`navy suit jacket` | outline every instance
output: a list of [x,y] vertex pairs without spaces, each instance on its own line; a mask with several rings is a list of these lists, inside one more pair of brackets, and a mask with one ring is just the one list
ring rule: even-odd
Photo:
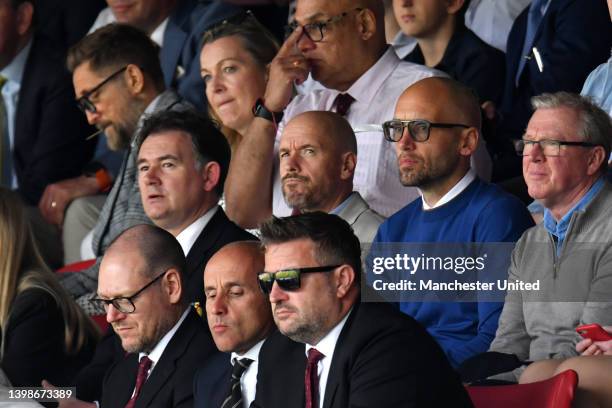
[[232,369],[230,353],[219,353],[211,356],[196,373],[193,384],[194,388],[194,408],[219,408],[229,393],[229,381]]
[[[440,348],[422,326],[413,319],[387,304],[375,303],[362,303],[359,299],[355,304],[338,339],[332,359],[323,401],[323,408],[370,407],[374,408],[447,407],[472,407],[471,402],[464,388]],[[293,342],[278,332],[269,337],[262,347],[259,357],[256,398],[252,406],[266,408],[304,408],[304,376],[306,364],[305,344]]]
[[525,57],[521,54],[525,36],[529,8],[525,9],[517,18],[508,37],[506,63],[506,76],[504,98],[501,108],[502,117],[501,130],[504,136],[520,138],[525,129],[532,112],[529,98],[547,92],[565,91],[579,93],[588,75],[594,68],[608,59],[612,42],[612,26],[605,2],[600,0],[552,0],[536,33],[533,46],[537,48],[541,56],[544,70],[540,72],[535,58],[530,53],[517,88],[515,81],[520,59]]
[[201,78],[200,69],[200,60],[201,42],[204,32],[219,22],[240,12],[240,8],[220,1],[204,0],[179,0],[177,7],[170,16],[164,35],[164,40],[160,55],[160,60],[165,82],[168,87],[173,87],[184,98],[194,105],[198,110],[203,111],[205,106],[204,84]]
[[[219,353],[206,324],[192,309],[168,344],[143,386],[135,404],[135,408],[153,407],[182,408],[193,407],[193,399],[192,380],[197,368],[215,353]],[[101,407],[106,408],[124,407],[130,398],[134,389],[138,366],[138,353],[130,353],[123,359],[111,367],[104,378]]]
[[74,100],[75,96],[70,75],[66,68],[63,54],[51,41],[40,35],[35,35],[26,64],[22,80],[16,112],[15,129],[15,140],[13,152],[13,162],[19,186],[18,190],[29,204],[36,205],[46,185],[55,182],[80,175],[84,166],[91,158],[96,141],[86,141],[85,139],[93,130],[87,123],[85,117],[78,109]]

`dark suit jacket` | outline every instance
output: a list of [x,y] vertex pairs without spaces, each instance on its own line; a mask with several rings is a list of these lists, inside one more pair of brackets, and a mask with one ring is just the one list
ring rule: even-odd
[[537,31],[533,45],[538,49],[543,61],[543,72],[539,71],[535,58],[530,54],[520,78],[518,88],[514,83],[520,60],[525,36],[529,8],[523,11],[516,19],[509,36],[507,44],[505,89],[501,112],[503,116],[501,130],[506,137],[520,137],[524,131],[532,112],[529,98],[547,92],[565,91],[579,93],[589,73],[598,65],[608,59],[612,42],[612,26],[605,2],[598,0],[552,0]]
[[[457,375],[452,369],[440,348],[422,326],[390,305],[377,303],[361,303],[357,301],[338,339],[331,364],[323,402],[323,408],[375,407],[396,408],[423,407],[472,407],[471,402]],[[261,349],[257,379],[257,393],[254,404],[258,407],[272,408],[304,407],[304,374],[306,367],[305,344],[294,342],[277,333],[270,336]]]
[[199,110],[204,110],[205,106],[204,87],[200,72],[200,46],[203,33],[217,23],[239,12],[240,8],[220,1],[202,0],[179,0],[177,7],[170,16],[164,35],[164,42],[160,54],[161,65],[166,85],[175,88],[180,95],[191,103]]
[[70,75],[66,69],[63,54],[48,40],[41,36],[35,36],[26,64],[22,80],[16,112],[15,131],[15,143],[13,153],[13,160],[21,194],[29,204],[36,205],[46,185],[64,179],[78,176],[91,157],[95,146],[95,141],[85,141],[85,137],[91,133],[92,129],[86,122],[85,116],[78,109],[74,101],[75,96]]
[[[218,353],[209,331],[203,320],[192,309],[168,344],[142,388],[135,405],[136,408],[153,407],[193,407],[193,400],[192,381],[197,367],[203,363],[214,354]],[[111,367],[104,378],[101,407],[108,408],[124,407],[131,396],[135,386],[138,364],[138,353],[130,353],[121,361]]]
[[193,383],[194,391],[194,408],[220,408],[229,391],[229,381],[232,369],[230,353],[219,353],[211,356],[196,373]]
[[95,344],[93,340],[75,355],[70,355],[65,351],[64,334],[64,321],[60,307],[50,294],[40,289],[31,288],[24,291],[17,296],[11,305],[10,315],[4,339],[4,355],[0,364],[13,386],[22,386],[39,387],[42,379],[47,379],[53,384],[59,386],[68,386],[78,370],[87,364],[93,353],[93,349]]
[[205,300],[203,289],[203,272],[207,262],[216,252],[224,246],[232,242],[247,240],[257,240],[257,238],[239,227],[228,218],[223,210],[220,206],[193,245],[187,256],[187,268],[185,288],[189,301],[195,301],[204,302]]
[[[374,408],[447,407],[472,407],[471,402],[464,388],[440,348],[422,326],[408,316],[387,304],[365,303],[357,301],[338,339],[331,364],[323,402],[323,408],[370,407]],[[265,408],[300,408],[304,406],[305,344],[296,343],[276,332],[264,343],[260,355],[256,399],[253,406]]]

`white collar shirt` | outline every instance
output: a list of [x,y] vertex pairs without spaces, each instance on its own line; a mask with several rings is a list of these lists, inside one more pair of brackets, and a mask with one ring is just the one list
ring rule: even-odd
[[232,352],[231,357],[232,367],[235,363],[235,359],[247,358],[253,361],[242,375],[240,382],[243,398],[243,408],[248,408],[255,398],[256,393],[259,353],[265,340],[262,340],[242,355]]
[[461,180],[458,182],[443,196],[433,205],[429,205],[425,200],[422,196],[422,204],[424,210],[429,210],[437,208],[451,201],[467,188],[477,177],[476,173],[471,167]]
[[209,209],[206,213],[191,224],[180,232],[176,237],[176,238],[180,245],[183,250],[185,256],[187,256],[193,245],[201,233],[217,211],[220,206],[216,205]]

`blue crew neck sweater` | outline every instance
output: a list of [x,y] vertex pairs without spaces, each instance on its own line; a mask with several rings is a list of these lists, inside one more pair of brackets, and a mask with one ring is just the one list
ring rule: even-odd
[[[477,179],[451,201],[437,208],[425,211],[422,205],[422,199],[415,200],[387,219],[380,227],[374,242],[412,242],[416,243],[433,242],[516,242],[525,230],[534,225],[532,219],[522,202],[494,185]],[[401,302],[400,309],[420,322],[438,342],[445,352],[451,363],[455,367],[468,358],[479,353],[487,351],[491,342],[494,338],[503,303],[499,302]]]

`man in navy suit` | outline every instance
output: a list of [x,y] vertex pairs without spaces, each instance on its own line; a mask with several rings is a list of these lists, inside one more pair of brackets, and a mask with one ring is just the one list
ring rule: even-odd
[[[242,400],[244,404],[239,406],[249,406],[255,398],[259,353],[264,341],[275,328],[269,302],[258,286],[256,275],[264,269],[263,253],[259,243],[242,241],[230,244],[218,251],[209,261],[204,272],[204,290],[206,297],[206,311],[208,324],[217,348],[225,353],[232,354],[214,355],[196,374],[194,385],[195,408],[201,408],[234,406]],[[238,370],[234,374],[235,380],[230,379],[233,370]]]
[[607,60],[612,44],[612,29],[604,0],[533,0],[531,5],[518,16],[508,37],[506,61],[506,77],[503,101],[500,107],[501,120],[499,128],[499,135],[505,145],[506,161],[495,161],[494,178],[502,179],[521,175],[520,160],[514,153],[508,139],[520,139],[532,114],[530,98],[546,92],[550,93],[560,91],[579,93],[588,74],[598,65]]
[[320,212],[314,212],[285,218],[274,218],[261,226],[262,240],[265,246],[265,272],[258,274],[260,286],[269,296],[275,321],[280,332],[272,334],[264,344],[260,353],[255,406],[268,408],[283,407],[329,408],[364,407],[472,407],[469,398],[440,348],[421,325],[388,304],[362,302],[360,290],[361,271],[360,244],[347,222],[337,216]]

